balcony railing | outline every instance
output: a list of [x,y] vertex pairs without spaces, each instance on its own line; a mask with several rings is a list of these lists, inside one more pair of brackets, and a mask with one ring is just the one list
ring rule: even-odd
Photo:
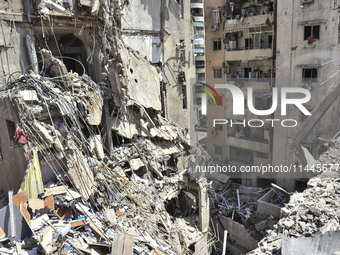
[[241,47],[239,46],[233,47],[228,44],[226,44],[226,50],[229,51],[241,51],[246,50],[263,49],[270,49],[272,48],[272,44],[270,43],[260,43],[256,44],[251,44],[250,46],[246,47]]

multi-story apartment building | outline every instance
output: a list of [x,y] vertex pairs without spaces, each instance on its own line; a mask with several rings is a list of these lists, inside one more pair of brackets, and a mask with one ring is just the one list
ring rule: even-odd
[[[323,98],[331,88],[339,82],[339,66],[340,62],[339,19],[340,1],[303,0],[299,1],[287,0],[289,1],[278,1],[278,9],[277,52],[277,66],[276,72],[277,78],[277,87],[301,87],[310,90],[312,98],[305,106],[309,111],[314,110],[317,105]],[[339,130],[339,100],[336,100],[329,109],[323,109],[323,116],[312,130],[306,134],[301,144],[316,158],[323,152],[324,146]],[[274,140],[273,163],[277,165],[282,164],[291,164],[291,156],[289,150],[289,144],[295,137],[298,131],[297,128],[286,129],[279,126],[275,127]],[[289,179],[284,176],[278,176],[278,183],[290,190],[298,188],[303,182],[303,176],[298,180],[292,176]],[[294,119],[299,121],[299,126],[307,118],[294,105],[287,110],[287,119]]]
[[[198,122],[196,128],[196,133],[204,132],[205,135],[206,131],[206,118],[202,115],[201,110],[201,102],[200,95],[202,92],[200,89],[199,83],[195,82],[204,82],[205,80],[205,36],[204,13],[204,0],[191,0],[191,12],[193,20],[195,30],[194,41],[195,65],[196,69],[196,75],[194,85],[195,86],[194,93],[196,97],[194,101],[197,108],[197,118]],[[197,140],[200,140],[201,137],[197,136]]]
[[[274,1],[249,2],[241,1],[226,2],[206,1],[206,10],[211,13],[205,18],[212,21],[206,25],[206,44],[207,80],[215,84],[218,80],[224,83],[237,85],[247,96],[247,87],[253,88],[253,104],[256,109],[268,109],[271,101],[271,88],[275,86],[275,6]],[[234,116],[232,112],[232,95],[224,90],[218,90],[222,98],[223,106],[208,104],[207,120],[208,126],[207,134],[209,143],[207,147],[208,151],[214,158],[226,160],[235,166],[248,165],[257,165],[271,163],[272,155],[272,144],[273,130],[269,123],[261,127],[251,127],[242,124],[233,126],[227,125],[219,125],[213,128],[213,119],[217,118],[235,122],[246,123],[251,119],[259,119],[246,108],[244,116]],[[256,176],[244,176],[244,183],[256,185]],[[272,116],[261,116],[260,119],[267,119]]]

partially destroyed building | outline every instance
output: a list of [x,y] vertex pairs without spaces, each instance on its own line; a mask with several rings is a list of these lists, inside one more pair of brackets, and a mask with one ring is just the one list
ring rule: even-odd
[[[278,1],[277,10],[278,15],[277,46],[276,55],[277,61],[276,84],[277,88],[286,87],[295,87],[308,89],[311,93],[311,100],[305,106],[312,116],[306,116],[294,106],[288,106],[286,118],[298,121],[300,127],[305,121],[306,125],[299,129],[295,128],[286,129],[279,125],[274,127],[274,144],[281,144],[273,149],[273,165],[290,164],[293,152],[290,147],[300,144],[306,147],[316,159],[323,152],[327,143],[339,130],[339,103],[337,90],[339,79],[339,61],[340,56],[339,43],[339,1],[299,1]],[[306,175],[298,179],[278,175],[278,184],[291,191],[305,187],[308,179]],[[275,118],[280,117],[278,112]]]
[[[143,44],[151,47],[159,40],[153,51],[134,50],[133,43],[133,33],[125,30],[128,23],[134,28],[124,13],[135,2],[123,1],[59,1],[43,0],[34,2],[1,1],[0,23],[2,34],[0,45],[2,79],[0,91],[1,130],[0,135],[1,156],[0,173],[1,188],[0,215],[0,253],[41,253],[49,254],[60,252],[73,254],[208,254],[212,240],[209,234],[209,199],[207,195],[209,185],[204,179],[196,180],[187,172],[191,160],[199,159],[200,155],[189,155],[191,149],[189,134],[191,123],[189,107],[193,104],[188,97],[182,95],[191,88],[186,88],[185,75],[194,76],[190,6],[188,1],[162,1],[163,16],[160,38],[156,38],[153,28],[142,35],[152,44]],[[183,35],[178,31],[189,31],[189,37]],[[179,125],[170,120],[178,120]]]
[[[206,6],[210,10],[212,23],[205,28],[211,36],[207,36],[211,42],[207,47],[210,51],[207,62],[207,76],[213,84],[223,83],[233,84],[242,89],[247,101],[247,88],[253,88],[253,106],[259,110],[269,109],[272,98],[272,89],[275,85],[275,59],[276,55],[275,42],[275,30],[276,26],[275,17],[276,7],[274,1],[229,1],[217,4],[216,1],[207,1]],[[233,116],[233,101],[231,93],[227,93],[225,89],[217,89],[222,99],[222,107],[219,103],[214,104],[212,100],[208,99],[207,122],[207,151],[214,157],[220,160],[225,160],[236,166],[247,165],[258,165],[272,163],[273,131],[270,122],[261,127],[251,127],[247,124],[249,120],[261,118],[262,120],[271,119],[271,116],[257,116],[253,114],[246,107],[244,116]],[[248,175],[241,179],[245,184],[254,186],[262,184],[256,181],[262,176]],[[225,119],[231,122],[240,123],[233,126],[229,124],[213,126],[213,119]]]
[[192,85],[190,79],[195,77],[195,60],[193,44],[195,35],[189,0],[173,1],[167,1],[151,0],[149,1],[133,1],[123,9],[122,18],[122,30],[124,42],[126,42],[128,46],[146,56],[158,70],[161,80],[162,115],[170,120],[179,124],[183,129],[187,129],[190,135],[192,145],[194,142],[194,126],[196,122],[196,114],[193,108],[193,100]]

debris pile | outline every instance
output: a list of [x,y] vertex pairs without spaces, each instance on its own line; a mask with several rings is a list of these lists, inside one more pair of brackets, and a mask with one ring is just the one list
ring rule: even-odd
[[[270,215],[264,219],[257,214],[257,201],[269,190],[255,187],[250,187],[231,182],[227,176],[224,177],[228,179],[221,190],[212,191],[211,198],[211,213],[217,217],[223,216],[228,218],[245,226],[246,230],[254,239],[259,240],[263,238],[264,231],[267,227],[267,225],[273,225],[275,222],[274,218]],[[213,182],[216,187],[217,180]],[[219,178],[220,182],[224,178]]]
[[331,143],[328,151],[321,155],[319,160],[317,161],[316,166],[319,164],[324,166],[326,171],[319,175],[309,180],[307,189],[300,193],[294,193],[291,197],[289,203],[284,206],[281,210],[281,218],[277,225],[275,225],[273,230],[268,230],[268,234],[263,240],[259,242],[259,248],[248,254],[281,254],[282,237],[295,238],[316,236],[325,234],[327,232],[340,230],[340,212],[339,208],[340,194],[340,175],[336,168],[338,168],[340,151],[339,152],[340,137]]
[[35,7],[39,14],[46,15],[54,15],[58,14],[67,15],[73,15],[73,13],[75,13],[79,14],[79,11],[82,15],[86,14],[90,14],[94,15],[98,14],[100,4],[99,0],[81,0],[76,2],[72,0],[38,0],[40,1],[35,1]]
[[[116,254],[134,254],[190,254],[193,246],[206,235],[197,229],[197,220],[189,222],[184,219],[174,217],[167,212],[166,207],[169,201],[177,197],[190,181],[187,174],[190,147],[187,142],[187,135],[181,128],[165,119],[151,106],[147,109],[141,104],[125,95],[126,102],[119,100],[120,108],[115,103],[119,98],[111,101],[109,118],[102,119],[104,100],[113,95],[111,89],[97,84],[86,75],[80,76],[76,73],[68,73],[62,61],[53,57],[50,51],[42,50],[45,77],[31,72],[13,79],[0,92],[1,103],[12,106],[11,110],[18,118],[16,130],[21,130],[27,141],[22,143],[23,153],[29,154],[27,171],[19,193],[14,196],[14,201],[29,230],[9,243],[7,238],[1,244],[6,252],[18,252],[25,249],[30,255],[42,251],[48,254],[58,251],[70,254],[107,254],[110,250]],[[102,139],[110,136],[102,134],[103,121],[108,121],[113,130],[105,129],[112,134],[110,143]],[[1,224],[5,233],[9,230]],[[12,208],[9,204],[4,210]],[[111,147],[104,146],[105,142]]]

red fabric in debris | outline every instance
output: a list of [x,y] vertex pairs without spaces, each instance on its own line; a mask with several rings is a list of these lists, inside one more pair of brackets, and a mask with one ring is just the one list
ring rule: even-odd
[[27,138],[25,134],[22,129],[18,127],[16,130],[16,135],[15,133],[14,139],[15,141],[20,143],[23,144],[27,144]]
[[308,40],[308,44],[310,45],[315,41],[314,37],[310,37]]

